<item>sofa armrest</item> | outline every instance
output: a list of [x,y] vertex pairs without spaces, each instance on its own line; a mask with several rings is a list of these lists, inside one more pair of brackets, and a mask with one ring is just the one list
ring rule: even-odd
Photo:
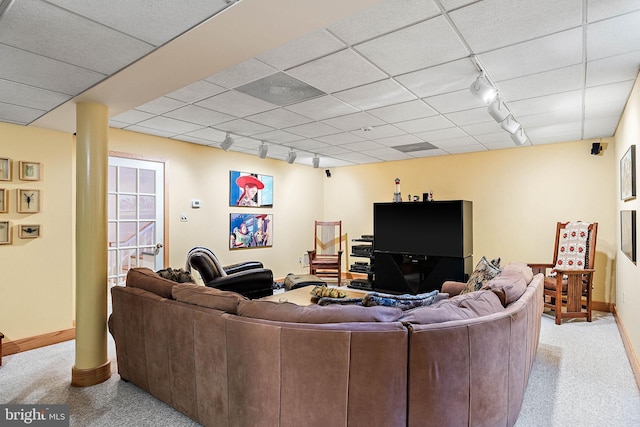
[[262,268],[242,271],[229,275],[218,277],[205,283],[206,287],[211,287],[227,291],[232,291],[248,297],[259,294],[263,296],[272,294],[273,290],[273,274],[270,269]]
[[450,297],[457,295],[463,290],[466,285],[467,284],[463,282],[451,281],[445,281],[442,286],[441,291],[441,293],[448,293]]
[[223,269],[227,275],[233,274],[241,271],[264,268],[263,262],[255,261],[250,261],[224,266]]

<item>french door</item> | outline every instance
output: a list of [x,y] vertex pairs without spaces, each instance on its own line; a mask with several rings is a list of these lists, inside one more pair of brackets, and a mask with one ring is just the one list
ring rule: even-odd
[[123,285],[128,271],[131,267],[147,267],[155,271],[164,267],[164,163],[158,162],[110,156],[108,172],[108,286]]

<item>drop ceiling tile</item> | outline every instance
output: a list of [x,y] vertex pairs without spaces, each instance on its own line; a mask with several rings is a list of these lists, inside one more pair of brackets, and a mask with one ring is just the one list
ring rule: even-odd
[[200,80],[166,95],[167,97],[187,103],[193,103],[206,98],[216,95],[225,91],[223,87],[211,83],[204,80]]
[[292,41],[258,56],[257,59],[279,70],[284,70],[335,52],[346,48],[346,45],[324,30],[320,30]]
[[417,71],[397,76],[396,80],[420,97],[426,97],[469,88],[479,74],[476,68],[469,58],[465,58]]
[[640,2],[636,1],[622,0],[587,0],[587,14],[588,22],[592,22],[612,17],[618,15],[638,10],[640,10]]
[[277,108],[276,105],[266,102],[243,93],[231,90],[211,97],[196,103],[196,105],[218,111],[238,117],[244,117]]
[[0,78],[20,83],[70,95],[75,95],[103,79],[105,75],[69,64],[8,46],[0,43]]
[[306,124],[292,127],[287,129],[288,132],[308,138],[312,138],[341,132],[336,128],[328,125],[321,122],[314,122],[312,123]]
[[303,82],[283,72],[276,73],[235,88],[235,90],[279,106],[283,106],[293,104],[325,95],[322,91]]
[[165,131],[157,129],[142,126],[138,125],[132,125],[125,128],[126,130],[140,133],[145,134],[163,137],[169,138],[175,136],[176,134],[175,132]]
[[578,90],[582,88],[582,65],[579,64],[566,67],[517,78],[507,80],[496,83],[500,94],[505,102],[509,103],[518,100],[574,90]]
[[326,147],[321,148],[317,148],[316,147],[315,152],[320,155],[328,155],[339,156],[345,153],[347,153],[351,151],[346,149],[339,146],[328,146]]
[[403,134],[405,135],[401,135],[385,138],[376,139],[375,141],[383,145],[388,147],[392,147],[406,145],[417,144],[425,141],[416,136],[408,134]]
[[290,111],[281,108],[268,111],[247,117],[248,120],[262,124],[274,128],[284,128],[303,124],[311,122],[312,120],[308,118]]
[[582,112],[581,108],[573,109],[572,107],[559,110],[542,112],[534,114],[517,116],[518,120],[525,129],[525,130],[531,127],[540,127],[559,124],[569,122],[578,121],[582,119]]
[[461,126],[461,130],[475,137],[481,135],[490,134],[503,131],[499,123],[492,120],[489,122],[479,123]]
[[467,5],[475,2],[478,0],[440,0],[440,2],[447,11],[450,11]]
[[275,73],[277,70],[255,59],[251,59],[231,67],[209,77],[205,78],[206,81],[230,89],[239,86]]
[[146,120],[154,116],[154,114],[134,109],[122,113],[115,116],[110,119],[129,124],[135,124],[142,121]]
[[15,2],[8,13],[4,15],[0,29],[0,39],[6,44],[40,55],[51,58],[86,69],[106,74],[114,73],[152,50],[153,46],[142,41],[88,19],[61,9],[46,2],[26,1],[28,2]]
[[138,126],[175,134],[187,133],[202,128],[203,126],[198,124],[190,123],[166,117],[157,116],[139,123]]
[[588,106],[601,104],[618,101],[623,106],[627,101],[630,93],[634,85],[634,80],[630,80],[628,81],[620,82],[599,86],[587,88],[585,91],[585,106]]
[[229,121],[234,119],[234,117],[229,115],[194,105],[186,105],[186,106],[170,111],[162,115],[164,116],[180,120],[205,126],[215,125],[224,122]]
[[113,28],[119,31],[149,42],[157,46],[166,42],[229,6],[229,2],[222,0],[190,0],[187,7],[183,2],[159,1],[151,7],[146,2],[133,2],[125,0],[113,0],[109,2],[66,0],[50,0],[49,2],[70,10],[78,14],[88,17],[94,21]]
[[215,126],[216,129],[222,130],[236,134],[236,135],[251,136],[258,134],[262,134],[273,130],[272,127],[267,126],[247,120],[243,119],[237,119],[227,122],[221,123]]
[[362,85],[386,78],[387,76],[349,48],[341,51],[291,69],[287,72],[292,76],[313,86],[327,93],[331,93]]
[[350,132],[344,132],[330,135],[321,136],[314,139],[333,145],[337,145],[357,142],[366,140],[361,137]]
[[369,128],[366,128],[366,130],[360,129],[350,132],[365,139],[375,140],[382,138],[397,136],[406,134],[406,132],[392,125],[385,124]]
[[362,141],[358,142],[343,144],[340,146],[348,150],[359,152],[369,150],[384,148],[385,146],[376,142],[372,141]]
[[385,0],[361,12],[341,20],[327,28],[341,39],[352,45],[409,25],[440,14],[439,10],[434,3],[421,0],[405,0],[400,4],[395,0]]
[[444,150],[440,149],[430,149],[432,150],[427,150],[408,153],[414,158],[420,158],[433,157],[445,155],[450,154]]
[[226,136],[226,132],[210,128],[202,128],[197,130],[187,133],[182,136],[195,138],[208,141],[215,142],[219,143],[223,141]]
[[500,129],[500,132],[490,133],[476,136],[474,138],[486,147],[490,148],[491,147],[500,146],[501,148],[505,148],[504,146],[511,148],[515,145],[511,138],[510,134]]
[[485,52],[490,50],[559,32],[568,28],[579,27],[582,23],[582,0],[538,0],[534,2],[519,0],[484,0],[451,12],[450,17],[469,44],[474,52]]
[[640,49],[632,52],[587,62],[586,85],[588,87],[612,83],[620,81],[635,80],[638,73],[638,65],[640,62]]
[[316,120],[323,120],[329,118],[353,113],[358,111],[358,109],[339,100],[332,96],[327,95],[305,101],[285,107],[286,109]]
[[114,128],[120,128],[120,129],[124,128],[130,124],[113,120],[109,120],[109,127]]
[[393,161],[410,159],[413,157],[408,154],[397,150],[390,147],[385,147],[376,149],[363,151],[363,154],[385,161]]
[[432,143],[439,148],[449,151],[449,149],[456,147],[471,146],[482,146],[479,142],[473,138],[468,136],[463,136],[463,137],[447,139],[438,141]]
[[545,113],[550,112],[560,112],[581,110],[582,96],[581,90],[569,92],[522,100],[509,103],[509,107],[516,117],[520,118],[528,115]]
[[420,23],[358,45],[354,47],[367,58],[386,72],[393,76],[440,64],[468,56],[468,53],[442,15]]
[[149,102],[142,105],[136,107],[136,110],[138,110],[154,114],[163,114],[168,112],[182,107],[186,105],[185,103],[177,100],[165,97],[161,97]]
[[31,108],[44,111],[52,109],[71,98],[69,95],[12,82],[0,79],[0,94],[2,94],[2,100],[4,103]]
[[275,130],[254,135],[254,136],[259,139],[277,143],[286,143],[303,139],[303,137],[285,131],[279,130]]
[[0,102],[0,121],[3,121],[25,125],[33,121],[45,113],[45,111],[6,103]]
[[486,105],[483,101],[472,95],[472,93],[467,89],[464,90],[423,98],[423,100],[437,111],[444,114],[466,110],[475,109]]
[[379,119],[365,112],[361,112],[343,116],[342,116],[324,120],[323,123],[345,131],[352,131],[364,128],[378,126],[386,124]]
[[392,123],[437,115],[437,112],[420,100],[411,101],[374,109],[368,111],[368,113],[388,123]]
[[350,153],[346,153],[340,156],[342,160],[348,161],[353,163],[360,164],[375,163],[379,160],[374,157],[362,153],[352,152]]
[[[517,148],[517,146],[509,136],[508,140],[501,141],[489,143],[483,143],[483,147],[484,146],[489,150],[507,149],[512,148]],[[528,141],[525,145],[531,145]]]
[[314,152],[313,150],[317,149],[326,148],[330,145],[313,139],[303,139],[305,140],[296,141],[288,143],[286,145],[292,148]]
[[461,111],[448,113],[444,116],[455,124],[459,126],[489,122],[489,121],[493,122],[494,120],[489,114],[486,105],[482,107]]
[[360,109],[365,110],[386,106],[411,100],[416,99],[416,96],[407,91],[406,89],[390,79],[386,79],[381,81],[335,93],[334,96]]
[[534,144],[544,144],[548,143],[572,141],[580,140],[582,137],[581,133],[582,124],[579,120],[578,122],[572,122],[542,127],[532,127],[527,129],[526,132]]
[[631,52],[637,50],[640,45],[640,24],[640,11],[594,23],[588,25],[587,30],[587,59],[592,60]]
[[442,129],[455,126],[449,121],[445,118],[441,116],[436,116],[432,117],[413,120],[394,124],[399,128],[409,133],[413,133],[424,132],[434,130]]
[[580,28],[570,30],[489,52],[478,55],[479,60],[494,81],[501,81],[521,76],[582,63],[582,32]]
[[415,136],[423,140],[428,142],[435,143],[444,140],[461,138],[469,136],[459,128],[455,127],[432,131],[416,133]]
[[218,145],[210,141],[194,137],[183,135],[179,135],[170,138],[172,139],[185,142],[214,147],[218,147]]
[[472,145],[467,145],[451,147],[444,149],[451,154],[461,154],[474,152],[487,151],[487,148],[480,144],[476,144]]
[[583,139],[610,137],[614,135],[618,124],[620,116],[612,116],[610,117],[604,117],[596,119],[585,121],[584,132]]

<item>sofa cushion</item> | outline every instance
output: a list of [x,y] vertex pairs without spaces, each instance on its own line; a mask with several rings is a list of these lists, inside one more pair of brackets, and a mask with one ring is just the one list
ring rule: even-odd
[[523,263],[512,262],[501,268],[502,272],[513,271],[518,271],[522,273],[525,281],[528,286],[532,280],[534,276],[533,271],[528,265]]
[[172,288],[177,283],[159,276],[159,275],[150,269],[145,267],[139,267],[137,268],[133,268],[128,271],[126,279],[126,286],[142,289],[153,293],[165,298],[172,299]]
[[439,293],[438,289],[431,292],[414,295],[405,294],[403,295],[396,295],[384,293],[370,292],[365,295],[362,301],[362,306],[380,306],[397,307],[403,310],[407,310],[412,308],[431,305],[438,299]]
[[499,298],[494,292],[481,290],[459,295],[446,300],[441,300],[429,306],[415,308],[407,311],[400,320],[405,323],[424,324],[440,323],[449,321],[470,319],[496,313],[504,310]]
[[465,288],[459,294],[463,294],[479,290],[487,282],[496,276],[502,271],[499,267],[500,258],[494,259],[490,262],[483,256],[476,266],[469,278]]
[[505,307],[520,298],[527,288],[527,284],[525,276],[521,270],[515,269],[505,270],[499,275],[492,279],[483,286],[482,289],[490,290],[498,296],[503,306]]
[[198,306],[220,310],[228,313],[237,314],[238,302],[248,299],[237,293],[229,291],[223,291],[215,288],[205,287],[186,283],[184,284],[178,284],[173,287],[172,294],[174,299],[178,301]]
[[238,303],[238,315],[246,317],[285,322],[308,323],[316,323],[320,324],[327,323],[358,322],[391,322],[396,321],[402,316],[402,311],[398,308],[380,306],[376,307],[365,307],[357,305],[338,305],[320,306],[316,305],[302,306],[287,302],[282,303],[269,301],[246,300]]

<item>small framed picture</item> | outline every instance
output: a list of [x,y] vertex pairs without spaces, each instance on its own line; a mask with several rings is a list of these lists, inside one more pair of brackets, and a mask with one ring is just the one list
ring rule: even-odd
[[0,158],[0,181],[10,181],[11,179],[11,159],[7,158]]
[[8,211],[8,189],[4,188],[0,188],[0,213],[7,213]]
[[17,192],[17,209],[16,209],[18,213],[36,213],[40,212],[41,208],[41,194],[40,190],[30,189],[18,189]]
[[8,221],[0,221],[0,245],[5,244],[11,244],[11,223]]
[[20,224],[18,234],[21,239],[37,238],[41,236],[41,226],[38,224],[24,225]]
[[29,181],[39,181],[41,178],[42,169],[40,163],[23,161],[19,161],[19,179]]

